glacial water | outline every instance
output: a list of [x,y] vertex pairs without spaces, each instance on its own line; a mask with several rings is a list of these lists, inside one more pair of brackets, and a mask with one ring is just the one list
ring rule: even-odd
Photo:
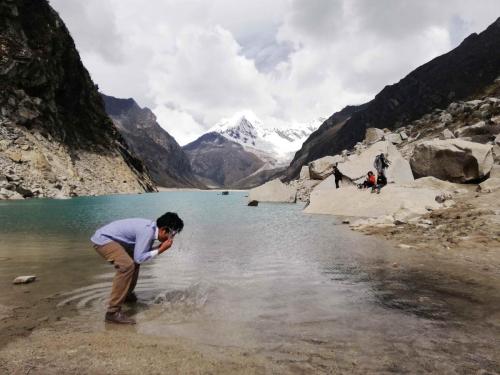
[[[353,232],[336,217],[302,214],[302,205],[262,204],[258,207],[246,207],[245,192],[235,192],[225,197],[216,192],[165,192],[153,194],[78,198],[66,200],[36,200],[0,203],[0,283],[4,291],[0,294],[0,305],[10,305],[52,296],[56,299],[54,309],[69,305],[103,326],[102,319],[114,269],[92,250],[89,238],[96,228],[112,220],[129,217],[155,218],[168,210],[177,212],[185,221],[185,230],[178,236],[172,249],[150,262],[142,265],[137,290],[139,303],[129,308],[138,321],[136,330],[146,334],[184,337],[203,344],[241,348],[268,355],[281,361],[311,360],[311,355],[319,361],[363,361],[366,367],[386,371],[411,371],[425,365],[432,370],[454,371],[481,368],[490,371],[498,368],[499,297],[494,295],[495,291],[460,279],[447,277],[448,263],[429,254],[412,254],[393,247],[382,240]],[[37,274],[38,282],[24,286],[11,286],[11,279],[20,274]]]

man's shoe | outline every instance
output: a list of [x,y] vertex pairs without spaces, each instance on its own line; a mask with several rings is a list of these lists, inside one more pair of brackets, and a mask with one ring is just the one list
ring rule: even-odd
[[125,324],[130,324],[128,325],[136,324],[136,322],[134,319],[127,316],[120,311],[116,311],[118,312],[107,312],[105,316],[105,321],[110,323]]
[[124,302],[129,303],[133,303],[137,302],[138,299],[135,293],[133,292],[129,294],[126,297]]

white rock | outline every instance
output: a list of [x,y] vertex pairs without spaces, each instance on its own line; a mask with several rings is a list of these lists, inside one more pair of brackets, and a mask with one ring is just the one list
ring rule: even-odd
[[301,169],[299,179],[303,180],[304,179],[310,179],[310,177],[309,166],[303,166]]
[[489,178],[500,178],[500,165],[496,164],[494,164],[490,172],[490,174]]
[[334,156],[326,156],[322,158],[316,160],[310,163],[309,166],[310,178],[322,180],[326,178],[333,173],[333,166],[344,161],[341,155],[336,155]]
[[402,140],[407,140],[408,138],[408,136],[405,131],[401,131],[399,134]]
[[248,198],[248,202],[255,200],[259,202],[273,202],[294,203],[296,199],[297,190],[294,188],[281,182],[279,179],[275,179],[264,184],[258,187],[254,188],[249,191]]
[[13,280],[13,284],[23,284],[30,283],[36,280],[36,276],[34,275],[31,275],[27,276],[19,276],[17,277]]
[[371,144],[379,141],[383,139],[384,135],[384,131],[382,129],[374,128],[367,128],[365,134],[365,140],[367,144]]
[[435,198],[436,202],[441,203],[443,203],[448,200],[452,199],[452,194],[448,192],[442,192],[435,196]]
[[469,190],[465,189],[463,184],[459,184],[453,183],[435,178],[435,177],[430,176],[428,177],[424,177],[417,179],[409,184],[405,184],[405,186],[417,188],[426,188],[438,190],[442,192],[464,193]]
[[339,171],[346,177],[352,181],[354,181],[365,178],[367,172],[371,170],[376,174],[373,164],[376,156],[383,153],[391,163],[389,167],[386,171],[386,175],[389,183],[393,182],[398,183],[411,183],[414,179],[409,163],[402,156],[394,145],[386,141],[381,141],[370,146],[359,155],[350,155],[345,162],[338,165]]
[[453,133],[448,129],[445,129],[440,133],[439,138],[439,139],[443,140],[450,139],[454,139],[455,137]]
[[435,201],[435,197],[438,192],[432,189],[418,188],[412,188],[394,185],[389,185],[383,188],[380,194],[372,194],[369,189],[358,189],[354,186],[349,186],[338,189],[326,187],[320,188],[327,180],[325,180],[315,188],[311,194],[310,203],[305,209],[305,213],[331,214],[343,216],[362,217],[377,217],[394,214],[402,208],[417,214],[423,214],[427,212],[426,206],[436,209],[441,206]]
[[446,200],[443,204],[443,205],[445,208],[449,208],[455,205],[457,203],[452,199],[448,200]]
[[384,140],[391,142],[393,144],[399,144],[403,141],[400,135],[396,133],[387,133],[389,134],[384,134]]
[[486,123],[485,121],[480,121],[470,126],[468,126],[462,127],[456,130],[455,133],[456,137],[464,137],[481,133],[485,132],[489,132],[490,128]]
[[491,178],[490,176],[490,178],[478,185],[478,190],[482,192],[492,192],[497,190],[500,189],[500,178],[495,177]]
[[440,115],[440,119],[442,123],[447,124],[451,123],[453,120],[453,118],[451,114],[446,112],[444,112]]
[[433,176],[440,179],[455,182],[466,182],[482,178],[490,172],[493,164],[492,147],[488,145],[465,141],[457,139],[451,140],[438,140],[426,141],[417,145],[414,150],[411,160],[411,167],[415,176]]

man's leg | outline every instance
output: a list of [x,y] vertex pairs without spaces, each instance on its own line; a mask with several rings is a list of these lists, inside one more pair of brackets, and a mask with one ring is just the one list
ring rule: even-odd
[[339,187],[339,181],[340,180],[336,179],[335,180],[336,189],[340,188]]
[[96,246],[95,249],[103,258],[112,263],[117,271],[114,277],[111,292],[109,303],[107,311],[107,315],[117,313],[121,310],[121,307],[126,297],[133,279],[135,269],[135,265],[132,259],[118,242],[111,242],[102,246]]
[[139,274],[140,266],[140,264],[134,263],[134,271],[131,283],[129,287],[125,301],[126,302],[136,302],[137,298],[134,292],[137,282]]

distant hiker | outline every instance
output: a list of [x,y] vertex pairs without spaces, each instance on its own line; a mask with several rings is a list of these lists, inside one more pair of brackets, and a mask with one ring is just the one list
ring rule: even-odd
[[[151,259],[169,249],[172,245],[175,235],[183,230],[184,224],[176,213],[167,212],[155,221],[137,218],[118,220],[110,223],[98,229],[91,239],[97,252],[105,259],[114,265],[116,272],[113,281],[110,298],[105,318],[107,322],[126,324],[135,324],[135,320],[124,315],[121,311],[122,303],[127,302],[136,302],[137,298],[134,292],[139,272],[140,264]],[[161,243],[158,247],[153,248],[153,244],[156,239]]]
[[363,183],[358,185],[358,188],[362,189],[365,188],[369,188],[375,186],[376,182],[376,179],[374,173],[371,171],[369,171],[365,180]]
[[385,169],[389,168],[390,162],[385,156],[383,152],[375,157],[374,163],[374,167],[376,170],[378,175],[385,175]]
[[380,194],[380,189],[386,185],[387,185],[387,179],[385,175],[383,174],[379,174],[377,177],[377,181],[375,186],[372,187],[372,193],[375,192],[378,194]]
[[342,181],[342,180],[343,175],[338,168],[337,163],[333,168],[333,173],[335,180],[336,189],[340,188],[339,187],[339,182]]

